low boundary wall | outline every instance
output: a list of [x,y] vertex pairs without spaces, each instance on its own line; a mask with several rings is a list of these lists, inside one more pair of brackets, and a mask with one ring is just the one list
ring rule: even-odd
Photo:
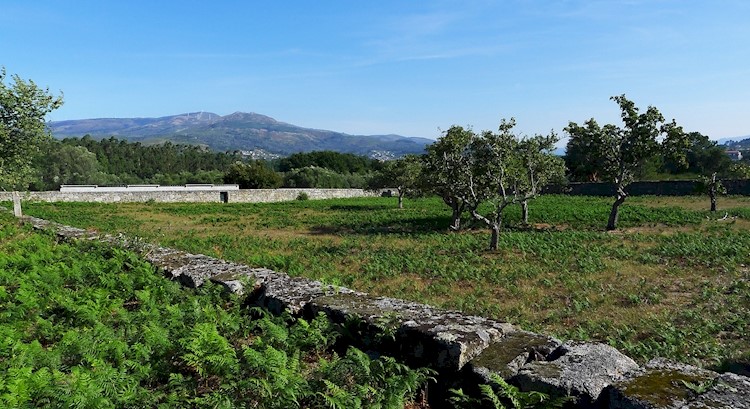
[[[644,181],[634,182],[627,187],[628,195],[635,196],[649,195],[664,196],[685,196],[697,194],[697,188],[698,182],[690,180],[680,180],[678,181]],[[614,196],[616,192],[615,184],[606,182],[575,182],[567,185],[553,185],[545,188],[545,193],[559,193],[573,195],[596,196]],[[723,185],[726,186],[727,194],[734,195],[741,195],[750,196],[750,180],[746,179],[740,179],[736,180],[722,180]]]
[[[255,268],[210,257],[142,243],[123,236],[103,235],[30,217],[25,217],[35,228],[52,230],[64,240],[96,240],[137,252],[171,279],[194,288],[211,281],[243,296],[247,304],[265,307],[276,313],[287,311],[298,316],[312,317],[321,311],[336,323],[351,322],[353,317],[361,323],[362,339],[373,340],[366,348],[400,358],[412,365],[431,367],[439,372],[437,396],[458,385],[469,386],[488,381],[490,376],[497,375],[525,391],[540,391],[556,396],[572,395],[576,399],[568,407],[628,409],[717,408],[750,409],[750,378],[730,373],[719,373],[658,359],[641,366],[612,347],[601,343],[562,342],[552,337],[525,331],[511,324],[397,299],[372,296],[346,288],[330,286],[314,280],[290,276],[263,268]],[[437,400],[431,407],[440,408],[443,400]]]
[[[303,188],[286,188],[282,189],[248,189],[217,191],[196,190],[192,191],[138,191],[102,192],[66,192],[54,191],[32,192],[20,192],[22,201],[61,202],[96,202],[107,203],[130,202],[159,202],[240,203],[274,202],[295,200],[301,194],[306,194],[309,199],[325,199],[381,196],[386,190],[371,191],[360,189],[325,189]],[[10,201],[12,192],[0,192],[0,201]]]
[[[68,191],[19,192],[23,201],[62,202],[96,202],[107,203],[130,202],[159,202],[176,203],[180,202],[211,203],[255,203],[289,201],[297,199],[303,193],[310,199],[321,199],[367,197],[390,195],[393,189],[385,189],[373,191],[357,189],[283,188],[280,189],[192,190],[126,191],[102,192]],[[627,189],[631,196],[651,195],[662,196],[685,196],[697,194],[697,181],[681,180],[683,181],[649,181],[633,182]],[[603,182],[581,183],[576,182],[565,185],[552,185],[545,188],[545,193],[551,193],[587,196],[615,196],[615,184]],[[750,196],[750,179],[722,181],[727,190],[727,194]],[[12,192],[0,192],[0,201],[12,201]]]

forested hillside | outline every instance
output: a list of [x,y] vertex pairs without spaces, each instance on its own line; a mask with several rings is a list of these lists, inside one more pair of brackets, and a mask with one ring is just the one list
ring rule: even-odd
[[148,183],[162,184],[166,185],[192,183],[222,183],[224,174],[229,165],[240,159],[239,154],[228,152],[222,153],[195,146],[166,143],[146,146],[139,143],[131,143],[113,137],[97,141],[87,135],[83,138],[68,138],[61,141],[50,141],[44,146],[35,166],[38,173],[38,179],[30,186],[32,190],[57,190],[61,184],[83,184],[114,185]]
[[35,179],[29,186],[29,190],[57,190],[62,184],[93,184],[105,186],[114,186],[130,184],[142,184],[181,185],[191,183],[235,183],[244,188],[309,187],[336,188],[363,188],[372,174],[382,166],[380,161],[357,155],[326,151],[293,154],[289,157],[268,162],[251,160],[237,152],[218,152],[195,145],[184,145],[167,142],[155,145],[146,145],[113,137],[97,140],[89,136],[81,138],[67,138],[60,141],[51,139],[42,148],[42,153],[34,163]]

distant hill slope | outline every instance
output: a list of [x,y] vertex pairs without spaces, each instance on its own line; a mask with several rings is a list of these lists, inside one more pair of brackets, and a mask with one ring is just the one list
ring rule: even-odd
[[432,143],[430,139],[406,137],[395,135],[351,135],[333,131],[305,128],[282,122],[260,114],[238,112],[224,116],[206,112],[198,112],[157,118],[111,118],[57,121],[49,123],[52,133],[55,138],[80,137],[88,134],[95,138],[112,137],[145,143],[167,142],[204,145],[218,151],[247,151],[255,156],[284,156],[294,153],[327,150],[385,158],[423,152],[426,145]]
[[750,149],[750,135],[743,136],[734,138],[726,138],[719,141],[719,143],[723,145],[728,149]]

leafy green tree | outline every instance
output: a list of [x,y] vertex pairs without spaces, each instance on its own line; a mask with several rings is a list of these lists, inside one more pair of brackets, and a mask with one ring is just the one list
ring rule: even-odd
[[12,84],[6,84],[6,71],[4,67],[0,71],[0,189],[27,188],[33,174],[32,162],[39,153],[41,145],[51,138],[44,119],[47,114],[62,105],[62,96],[57,97],[50,94],[48,89],[41,89],[31,80],[25,81],[16,75],[12,75]]
[[305,168],[295,169],[286,173],[284,179],[284,186],[291,188],[347,188],[351,187],[347,176],[336,172],[332,170],[315,166],[303,167]]
[[403,208],[403,199],[405,195],[414,194],[419,190],[423,164],[421,158],[415,155],[408,155],[402,158],[385,162],[382,169],[376,172],[374,176],[368,181],[368,189],[396,188],[398,197],[398,209]]
[[[497,250],[499,235],[505,209],[512,204],[523,204],[540,194],[542,188],[552,181],[561,179],[564,174],[563,160],[551,153],[558,139],[554,132],[547,136],[538,135],[523,139],[514,134],[515,121],[512,117],[509,121],[502,120],[497,133],[486,131],[473,141],[471,152],[474,166],[469,183],[471,193],[467,201],[467,206],[473,218],[485,224],[491,229],[490,250]],[[482,214],[477,210],[482,202],[491,203],[491,210],[486,214]]]
[[254,161],[247,163],[238,161],[230,166],[224,177],[224,183],[230,183],[237,184],[243,189],[272,189],[280,187],[283,181],[282,177],[276,172],[271,169],[262,161]]
[[604,131],[593,118],[581,126],[575,125],[576,137],[570,138],[566,146],[565,163],[570,175],[570,179],[574,181],[589,182],[599,182],[605,170],[606,162],[605,157],[601,154],[607,150],[602,146],[603,138],[599,135]]
[[[520,138],[513,132],[516,122],[512,119],[502,120],[498,132],[484,131],[478,136],[471,130],[456,126],[451,127],[441,138],[427,148],[428,153],[425,158],[424,185],[441,197],[452,209],[451,229],[459,230],[461,213],[466,211],[476,220],[488,226],[492,231],[489,249],[497,249],[504,211],[512,204],[522,204],[540,194],[543,187],[554,180],[561,180],[564,175],[564,164],[562,159],[551,154],[558,137],[553,133],[547,136],[537,135],[530,138]],[[479,210],[481,203],[490,203],[489,213],[482,214]]]
[[697,190],[701,193],[708,195],[710,200],[710,211],[714,213],[717,209],[717,196],[720,194],[726,194],[727,192],[725,187],[718,177],[715,171],[710,177],[704,176],[700,179],[697,185]]
[[46,157],[47,161],[46,165],[47,169],[43,178],[52,189],[57,189],[63,184],[96,184],[98,176],[98,162],[95,154],[88,151],[85,147],[79,146],[60,145],[54,144],[53,149]]
[[61,141],[63,145],[82,146],[95,154],[102,172],[117,175],[126,183],[145,183],[171,184],[200,183],[222,183],[223,176],[232,164],[240,158],[238,154],[233,152],[214,152],[200,146],[175,144],[169,143],[145,146],[138,142],[134,143],[112,137],[95,141],[91,136],[87,135],[82,138],[67,138]]
[[720,176],[726,176],[728,173],[732,164],[731,160],[725,153],[724,148],[718,145],[716,141],[709,140],[709,137],[698,132],[690,132],[685,135],[687,146],[685,153],[685,161],[678,161],[667,159],[663,162],[665,170],[673,174],[680,173],[690,173],[700,175],[710,175],[715,172]]
[[590,160],[600,164],[603,178],[614,183],[616,190],[615,200],[612,207],[606,229],[615,230],[618,221],[619,207],[628,196],[627,189],[647,160],[658,154],[679,162],[684,161],[684,153],[687,146],[687,140],[684,131],[675,122],[665,123],[662,114],[654,107],[650,106],[642,114],[632,101],[628,100],[624,95],[610,97],[620,106],[623,128],[610,124],[600,127],[593,118],[586,122],[585,126],[580,126],[572,121],[565,129],[570,136],[570,144],[590,147]]
[[452,213],[450,226],[451,230],[456,231],[460,229],[461,217],[469,204],[468,200],[472,194],[473,162],[474,158],[471,154],[471,146],[477,135],[470,129],[465,129],[460,126],[455,125],[450,128],[435,142],[426,148],[427,152],[425,156],[425,166],[423,174],[423,186],[439,196],[451,209]]
[[522,222],[528,225],[528,201],[539,195],[544,187],[553,183],[561,184],[565,183],[566,168],[564,159],[554,154],[555,145],[560,138],[553,132],[546,136],[539,135],[521,140],[518,147],[522,169],[516,187],[519,193],[519,199],[522,210]]
[[741,162],[733,162],[730,167],[728,172],[728,176],[740,179],[750,179],[750,167],[747,163]]

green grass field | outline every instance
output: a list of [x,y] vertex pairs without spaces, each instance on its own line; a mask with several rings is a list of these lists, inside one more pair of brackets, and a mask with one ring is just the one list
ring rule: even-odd
[[489,232],[477,225],[459,233],[448,233],[449,211],[438,198],[407,200],[403,210],[395,209],[395,199],[379,198],[291,202],[263,204],[139,204],[25,203],[25,213],[71,225],[106,232],[123,232],[165,245],[316,279],[376,294],[408,299],[512,322],[525,328],[565,338],[604,341],[641,360],[661,356],[712,367],[749,359],[750,347],[747,338],[750,323],[750,197],[720,198],[718,214],[709,213],[707,197],[631,197],[622,206],[618,231],[604,232],[611,198],[544,196],[530,203],[530,226],[519,228],[520,208],[511,207],[497,252],[488,251]]

